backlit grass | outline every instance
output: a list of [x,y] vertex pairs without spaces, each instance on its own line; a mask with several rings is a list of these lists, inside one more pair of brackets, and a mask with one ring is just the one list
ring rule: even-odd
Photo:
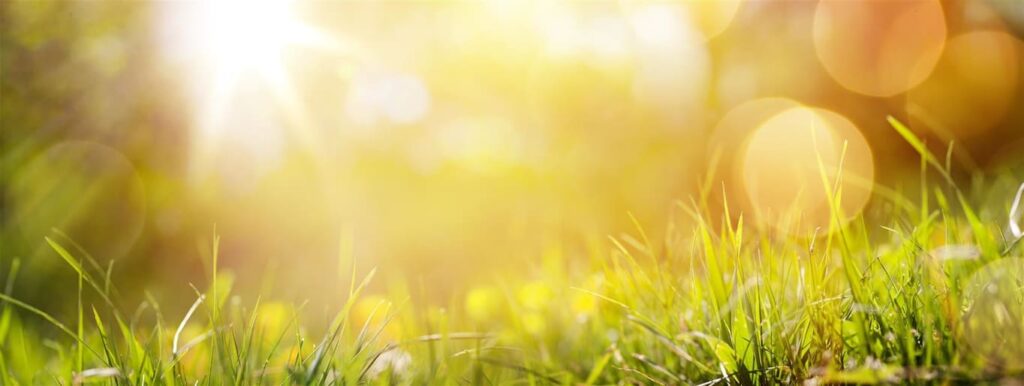
[[[208,281],[187,294],[196,301],[184,314],[162,311],[159,299],[150,299],[132,311],[116,307],[120,296],[109,272],[59,233],[47,241],[79,277],[77,320],[59,320],[19,300],[10,292],[17,275],[19,261],[10,262],[0,323],[0,377],[4,384],[363,384],[751,384],[997,381],[1023,377],[1022,268],[1013,191],[997,202],[978,199],[984,192],[957,186],[946,162],[897,122],[891,121],[903,137],[922,154],[922,176],[938,174],[939,181],[924,180],[921,199],[909,201],[896,192],[876,189],[877,213],[818,230],[816,237],[790,235],[729,211],[714,216],[705,204],[713,190],[677,206],[690,226],[671,224],[664,240],[651,240],[640,224],[625,235],[607,239],[611,252],[582,257],[563,256],[556,248],[543,258],[534,274],[505,278],[469,290],[444,307],[421,305],[399,288],[385,295],[364,293],[368,282],[382,279],[356,262],[348,262],[346,300],[331,319],[319,323],[303,305],[234,296],[229,273],[218,271],[215,240]],[[831,207],[838,209],[842,191],[829,190]]]

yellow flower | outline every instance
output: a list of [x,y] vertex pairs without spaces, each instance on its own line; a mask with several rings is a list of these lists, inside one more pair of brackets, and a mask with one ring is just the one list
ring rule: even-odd
[[530,334],[539,335],[545,331],[547,323],[544,316],[537,312],[527,312],[522,316],[521,320],[524,330]]
[[209,342],[205,338],[205,331],[201,327],[189,325],[181,332],[179,351],[180,360],[184,373],[190,376],[200,377],[208,372],[210,352]]
[[472,289],[467,295],[465,306],[467,314],[472,319],[478,321],[484,321],[490,319],[497,313],[501,297],[499,292],[493,288],[484,287]]
[[257,311],[257,320],[258,328],[262,330],[262,334],[269,336],[277,336],[290,321],[292,317],[291,307],[283,302],[270,302],[260,305]]
[[553,293],[550,287],[545,283],[541,281],[536,281],[527,284],[520,288],[518,292],[518,298],[523,307],[532,310],[536,310],[543,309],[550,301]]
[[592,294],[579,291],[576,291],[573,296],[571,303],[571,311],[579,318],[585,318],[595,313],[597,309],[597,298]]
[[[578,320],[584,320],[598,311],[599,303],[598,297],[593,293],[589,293],[586,291],[574,291],[571,300],[570,306],[571,310]],[[584,280],[583,288],[596,293],[600,293],[604,282],[604,277],[600,274],[595,274]]]
[[389,316],[396,311],[392,303],[383,297],[376,295],[370,295],[359,299],[353,307],[351,315],[353,325],[361,328],[364,324],[368,327],[368,331],[374,332],[380,329],[383,338],[398,339],[402,337],[402,327],[397,318],[393,318],[389,319]]
[[389,308],[389,302],[381,296],[375,295],[370,295],[358,299],[353,306],[352,313],[352,320],[356,326],[360,326],[364,324],[372,325],[383,321]]

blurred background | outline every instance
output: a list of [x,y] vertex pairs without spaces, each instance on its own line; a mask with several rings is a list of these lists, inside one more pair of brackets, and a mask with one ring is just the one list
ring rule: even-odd
[[188,283],[202,284],[214,234],[221,235],[220,266],[235,273],[243,293],[270,292],[279,297],[325,302],[338,297],[339,260],[351,259],[430,298],[445,299],[452,291],[514,271],[528,271],[552,255],[578,257],[606,247],[606,235],[632,231],[631,213],[656,241],[670,221],[686,224],[676,202],[742,211],[751,225],[811,231],[828,219],[819,170],[842,176],[844,213],[850,218],[873,206],[877,186],[912,192],[919,185],[919,157],[885,122],[890,114],[906,124],[941,155],[954,140],[953,165],[962,173],[986,173],[1019,166],[1024,158],[1024,95],[1022,91],[1024,3],[1015,0],[963,1],[621,1],[569,3],[544,1],[364,2],[0,2],[0,268],[22,261],[16,294],[34,304],[55,307],[74,295],[74,276],[42,239],[73,240],[108,268],[128,298],[140,299],[145,291],[172,302],[190,303]]

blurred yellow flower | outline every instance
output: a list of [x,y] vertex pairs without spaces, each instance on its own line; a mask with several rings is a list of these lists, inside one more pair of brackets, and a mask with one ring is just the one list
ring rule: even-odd
[[293,345],[289,347],[276,352],[268,364],[268,368],[277,367],[285,367],[300,362],[311,355],[312,355],[314,349],[312,345]]
[[292,315],[290,306],[281,302],[269,302],[259,306],[257,318],[257,325],[263,335],[270,336],[276,336],[281,333],[288,323]]
[[538,310],[543,308],[550,302],[553,292],[549,285],[541,281],[535,281],[522,286],[518,292],[518,299],[522,306],[531,310]]
[[351,314],[351,322],[359,329],[364,325],[368,326],[368,332],[375,333],[379,328],[381,331],[381,336],[385,338],[398,339],[402,337],[403,330],[397,319],[389,319],[389,315],[395,312],[393,305],[390,301],[383,297],[378,295],[368,295],[358,300],[353,307]]
[[501,298],[501,294],[496,289],[487,287],[482,287],[473,289],[467,294],[465,306],[467,314],[474,320],[479,321],[487,320],[493,317],[497,312]]
[[[589,293],[585,291],[577,290],[572,294],[570,306],[573,315],[580,321],[586,320],[586,318],[597,312],[599,299],[593,293]],[[604,276],[600,274],[595,274],[589,276],[584,282],[582,287],[589,291],[600,292],[604,282]]]
[[357,300],[352,310],[352,321],[356,326],[360,326],[364,324],[372,324],[382,322],[385,318],[386,313],[390,303],[386,299],[381,296],[375,295],[369,295]]
[[521,319],[522,324],[525,331],[531,334],[538,335],[544,332],[547,324],[544,316],[537,312],[528,312],[523,315]]
[[597,300],[595,296],[585,292],[578,291],[572,295],[571,308],[574,315],[578,318],[585,318],[593,314],[597,311]]
[[[208,373],[210,360],[210,347],[208,342],[204,342],[207,331],[204,327],[191,325],[187,325],[182,331],[181,336],[180,362],[185,373],[191,376],[200,377]],[[169,332],[173,334],[172,330],[168,329]]]

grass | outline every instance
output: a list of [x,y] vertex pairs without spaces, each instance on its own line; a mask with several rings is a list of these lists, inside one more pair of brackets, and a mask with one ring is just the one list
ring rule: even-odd
[[[1021,291],[1022,270],[1017,247],[1020,230],[1011,220],[1020,208],[1012,199],[975,208],[976,198],[953,184],[948,158],[945,163],[899,122],[891,121],[895,128],[922,156],[922,177],[926,168],[943,177],[939,183],[924,182],[920,202],[892,201],[873,225],[862,218],[811,238],[787,236],[782,232],[745,225],[745,219],[726,210],[716,219],[703,204],[679,204],[679,209],[692,217],[693,228],[671,227],[665,240],[651,240],[638,223],[632,234],[610,238],[611,252],[573,260],[552,251],[534,276],[503,277],[493,285],[475,288],[442,309],[400,300],[410,297],[400,289],[383,296],[363,294],[375,271],[362,272],[343,252],[339,265],[351,284],[335,315],[327,323],[309,323],[303,306],[232,296],[230,274],[217,271],[216,238],[206,288],[193,288],[194,304],[183,314],[166,314],[152,298],[129,314],[115,306],[120,296],[106,269],[66,238],[46,239],[79,278],[77,320],[65,323],[11,296],[19,265],[15,259],[8,274],[0,317],[0,380],[5,384],[341,384],[763,384],[996,382],[1023,377]],[[842,192],[833,190],[831,206],[837,209]]]

